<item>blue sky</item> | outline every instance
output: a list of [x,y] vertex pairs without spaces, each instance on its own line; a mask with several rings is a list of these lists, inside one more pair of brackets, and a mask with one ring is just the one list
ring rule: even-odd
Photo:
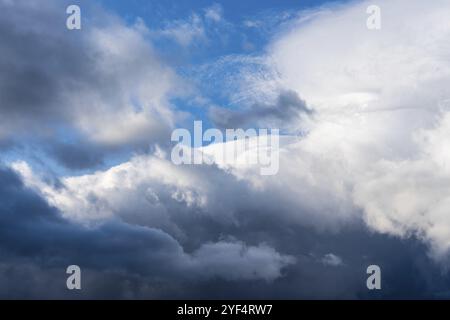
[[127,20],[133,19],[137,16],[141,17],[152,26],[159,26],[166,21],[175,20],[184,18],[190,13],[200,11],[214,4],[219,4],[223,7],[226,19],[236,24],[240,24],[243,20],[251,18],[263,13],[277,12],[298,10],[315,7],[333,1],[319,0],[253,0],[243,1],[233,0],[220,2],[201,0],[196,1],[180,0],[156,1],[134,0],[126,1],[114,0],[103,1],[104,6],[114,10]]

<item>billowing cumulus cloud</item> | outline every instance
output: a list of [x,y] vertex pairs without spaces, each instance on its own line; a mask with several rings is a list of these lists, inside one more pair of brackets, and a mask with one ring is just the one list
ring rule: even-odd
[[316,112],[316,121],[300,148],[319,161],[334,167],[333,173],[319,170],[313,173],[314,179],[327,178],[329,184],[338,183],[349,186],[350,200],[361,209],[366,223],[376,231],[403,236],[416,235],[430,244],[435,255],[442,256],[448,252],[450,224],[445,219],[445,214],[448,173],[446,167],[448,155],[445,150],[448,113],[445,102],[450,94],[447,84],[450,79],[448,64],[449,47],[447,41],[450,29],[444,14],[449,5],[445,0],[429,5],[420,1],[380,1],[379,5],[382,11],[382,26],[380,31],[369,31],[363,22],[369,2],[323,10],[311,18],[306,17],[294,23],[286,33],[272,44],[269,50],[273,67],[279,72],[279,80],[284,86],[296,90]]

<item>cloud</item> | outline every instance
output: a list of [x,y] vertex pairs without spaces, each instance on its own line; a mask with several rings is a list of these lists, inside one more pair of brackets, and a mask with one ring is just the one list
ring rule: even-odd
[[205,18],[214,22],[220,22],[223,18],[223,10],[221,5],[216,3],[211,6],[206,8],[205,11]]
[[214,4],[203,9],[203,13],[191,13],[188,18],[169,21],[167,21],[162,29],[152,31],[151,34],[155,39],[164,38],[175,41],[180,46],[186,48],[190,46],[197,46],[200,44],[207,44],[211,37],[220,35],[220,30],[230,25],[228,23],[223,17],[223,8],[218,4]]
[[355,189],[355,202],[365,210],[365,219],[368,225],[380,232],[388,233],[403,237],[415,235],[430,245],[432,256],[438,260],[443,260],[447,264],[450,247],[450,221],[446,214],[450,199],[448,195],[450,190],[449,155],[446,149],[450,127],[450,115],[447,111],[433,128],[419,131],[415,135],[420,151],[414,158],[398,161],[386,160],[380,161],[364,176],[364,180],[358,182]]
[[[203,66],[200,78],[207,84],[219,74],[222,80],[220,88],[236,109],[211,108],[211,118],[221,127],[239,127],[266,118],[280,118],[290,133],[303,128],[305,123],[293,116],[295,108],[289,108],[281,115],[274,110],[282,110],[276,100],[285,92],[297,92],[304,102],[293,106],[305,106],[314,111],[314,116],[309,118],[304,135],[297,142],[287,139],[280,153],[280,173],[273,179],[259,177],[251,171],[236,170],[232,172],[260,187],[278,201],[286,204],[281,211],[296,222],[334,229],[360,218],[373,230],[401,237],[418,237],[429,246],[431,255],[445,265],[450,247],[450,226],[444,214],[447,203],[448,155],[446,151],[449,110],[446,103],[450,94],[447,84],[450,80],[448,35],[450,30],[442,9],[448,7],[448,3],[441,1],[432,6],[419,1],[378,2],[382,12],[382,26],[380,31],[367,30],[366,23],[368,1],[348,4],[331,5],[300,13],[298,17],[283,25],[267,48],[266,55],[258,57],[237,56],[222,58],[214,64]],[[294,207],[302,214],[290,215]],[[270,121],[261,121],[260,125],[271,126]]]
[[[2,168],[0,172],[1,180],[5,182],[0,188],[0,220],[2,261],[0,269],[7,269],[27,261],[29,265],[28,270],[15,270],[16,274],[26,274],[30,279],[29,288],[37,284],[38,279],[32,279],[35,272],[41,273],[47,278],[57,270],[63,275],[67,266],[74,263],[79,265],[87,272],[117,272],[140,275],[148,286],[155,285],[159,282],[178,283],[195,280],[206,281],[211,278],[221,278],[227,280],[257,280],[272,281],[282,276],[281,269],[294,262],[292,257],[280,254],[267,245],[250,246],[240,241],[230,239],[202,244],[190,254],[185,252],[179,243],[167,233],[157,229],[127,224],[116,219],[88,228],[68,221],[60,216],[59,212],[50,206],[36,194],[24,186],[16,174],[10,170]],[[48,293],[49,297],[55,294],[68,295],[62,289],[66,281],[62,281],[60,290]],[[88,295],[99,285],[85,286]],[[10,297],[10,293],[2,286],[0,295]],[[49,268],[51,272],[44,272],[41,268]],[[38,297],[42,297],[43,291],[38,291]],[[96,282],[103,281],[99,275]]]
[[[203,298],[207,297],[262,298],[371,298],[365,287],[365,267],[376,262],[382,267],[385,286],[384,297],[429,297],[439,293],[445,296],[446,279],[441,270],[428,260],[423,247],[415,241],[402,241],[368,232],[359,224],[333,233],[299,225],[293,215],[289,215],[281,205],[282,199],[271,198],[266,202],[261,202],[273,192],[262,193],[260,198],[231,180],[225,184],[225,178],[212,170],[204,173],[212,180],[207,186],[194,176],[200,172],[180,167],[180,171],[161,170],[164,164],[154,160],[135,159],[132,163],[112,169],[108,172],[84,177],[73,177],[54,187],[34,177],[24,164],[16,164],[15,169],[20,172],[26,184],[38,190],[53,205],[49,207],[36,193],[24,187],[12,171],[2,170],[3,190],[13,190],[16,194],[0,190],[3,199],[0,214],[5,232],[0,233],[1,243],[7,245],[8,259],[2,259],[1,270],[10,270],[11,278],[2,283],[15,283],[14,290],[0,293],[9,297],[75,297],[62,287],[65,281],[64,267],[77,261],[83,269],[83,297],[160,298]],[[329,251],[340,252],[347,262],[339,268],[330,268],[315,257],[323,257],[332,262],[339,260],[329,255]],[[172,224],[172,228],[158,222],[156,205],[167,207],[165,213]],[[93,222],[91,206],[105,211],[112,210],[114,214]],[[58,278],[61,287],[49,289],[45,282],[55,283]],[[19,279],[27,279],[31,285],[21,289]],[[53,192],[61,192],[59,202],[51,198]],[[147,171],[137,172],[132,167],[138,168],[137,160]],[[129,178],[143,175],[150,172],[139,181]],[[296,207],[294,211],[301,217],[303,209]],[[230,193],[228,183],[240,197]],[[154,181],[150,178],[154,172],[160,177]],[[206,203],[195,201],[206,196]],[[209,188],[220,183],[220,189]],[[122,200],[115,197],[123,192]],[[199,187],[194,193],[193,186]]]
[[343,263],[342,259],[338,256],[334,254],[330,253],[329,253],[327,254],[326,254],[322,257],[321,262],[325,265],[334,266],[334,267],[343,265]]
[[276,100],[282,91],[289,91],[289,89],[283,88],[279,82],[276,71],[270,64],[269,59],[265,56],[243,55],[234,54],[221,57],[216,60],[191,69],[188,74],[191,81],[195,81],[195,83],[200,90],[211,96],[227,100],[231,106],[238,108],[250,108],[254,105],[276,104]]
[[[165,229],[176,234],[180,232],[175,221],[190,211],[194,215],[206,215],[225,225],[236,223],[236,219],[248,211],[260,211],[265,214],[277,214],[280,218],[299,225],[306,225],[321,229],[336,229],[342,224],[351,222],[357,215],[351,200],[351,190],[344,184],[338,182],[324,183],[330,179],[325,174],[334,174],[335,168],[328,165],[328,159],[317,160],[300,149],[300,142],[296,137],[282,138],[280,144],[280,172],[275,176],[261,176],[258,165],[242,166],[238,162],[224,165],[220,162],[220,144],[214,144],[203,150],[206,154],[216,160],[214,165],[175,166],[165,154],[144,155],[134,156],[131,160],[105,170],[79,176],[70,176],[60,179],[61,188],[49,184],[33,173],[26,163],[17,162],[12,165],[23,176],[25,183],[39,192],[54,206],[60,209],[66,217],[82,221],[92,221],[118,216],[131,222]],[[293,186],[302,181],[301,188],[292,188],[286,193],[286,186]],[[223,147],[233,147],[229,143]],[[319,201],[324,198],[328,201]]]
[[[2,54],[0,85],[1,94],[0,102],[1,126],[0,139],[7,139],[12,136],[40,136],[61,141],[65,139],[65,131],[70,131],[88,141],[101,146],[122,146],[126,144],[141,144],[159,140],[168,133],[175,120],[176,116],[168,100],[178,81],[174,72],[159,60],[151,45],[145,38],[145,27],[138,25],[127,26],[118,18],[91,4],[85,3],[86,22],[81,31],[70,31],[60,26],[65,26],[65,2],[47,1],[40,6],[34,1],[17,1],[13,3],[1,2],[2,40],[0,47]],[[86,19],[90,12],[98,14],[95,19]]]
[[269,281],[282,277],[281,272],[282,268],[294,263],[295,259],[291,256],[285,256],[281,255],[272,248],[265,245],[260,245],[256,247],[247,247],[241,243],[237,242],[228,242],[222,241],[217,243],[205,244],[193,254],[195,258],[202,267],[202,272],[212,275],[218,275],[231,280],[248,279],[262,279]]
[[74,170],[90,168],[93,168],[102,164],[103,164],[103,154],[95,145],[78,143],[77,144],[69,143],[55,143],[50,145],[50,149],[49,152],[58,162],[63,164],[67,168]]
[[267,128],[271,127],[275,128],[288,127],[291,121],[298,123],[301,119],[302,116],[308,116],[312,114],[312,110],[308,109],[305,102],[293,91],[286,91],[280,93],[274,105],[253,105],[250,109],[242,111],[236,111],[228,109],[216,107],[211,108],[209,114],[212,121],[220,128],[242,128],[254,125]]
[[187,46],[191,44],[196,40],[205,40],[206,36],[202,19],[198,15],[194,14],[189,17],[187,21],[182,20],[170,22],[164,29],[158,32],[159,37],[160,36],[172,38],[181,46]]
[[[322,202],[316,198],[317,188],[305,188],[305,182],[310,180],[315,187],[329,189],[330,197],[325,201],[331,203],[335,199],[346,206],[353,218],[361,214],[369,227],[376,231],[403,237],[417,236],[430,246],[432,255],[444,263],[448,254],[450,225],[444,217],[447,200],[447,168],[448,156],[445,151],[448,111],[442,104],[450,94],[447,84],[450,79],[448,64],[449,47],[446,40],[450,31],[442,10],[449,5],[443,0],[429,6],[419,1],[378,2],[382,12],[382,26],[380,31],[367,30],[365,22],[367,15],[365,10],[370,3],[366,1],[344,5],[325,6],[314,13],[308,12],[284,27],[268,48],[266,64],[275,71],[267,73],[268,83],[264,86],[264,77],[248,77],[241,89],[253,88],[252,97],[266,97],[268,88],[275,82],[283,88],[296,91],[315,112],[307,133],[279,166],[292,168],[292,181],[280,171],[284,187],[295,186],[294,181],[301,181],[305,199],[317,199],[311,206],[316,207]],[[331,220],[334,209],[322,222]],[[408,8],[408,14],[404,14],[404,8]]]

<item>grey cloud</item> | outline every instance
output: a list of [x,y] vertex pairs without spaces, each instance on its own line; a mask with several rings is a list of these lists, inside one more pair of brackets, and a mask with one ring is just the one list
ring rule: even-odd
[[[191,253],[187,253],[174,238],[161,230],[133,225],[116,220],[104,223],[96,227],[87,228],[70,222],[62,218],[56,209],[50,207],[37,195],[24,187],[16,174],[7,169],[0,169],[0,238],[0,280],[15,286],[11,293],[3,284],[0,289],[0,296],[8,298],[15,297],[31,297],[36,298],[49,297],[70,297],[69,293],[63,291],[61,285],[53,292],[47,292],[45,281],[63,283],[65,268],[71,264],[78,264],[85,270],[90,284],[85,286],[86,295],[95,294],[104,279],[101,274],[105,273],[124,279],[138,277],[143,281],[142,286],[154,287],[161,283],[172,284],[176,286],[191,282],[206,281],[211,278],[222,278],[226,280],[273,280],[282,276],[281,269],[293,262],[291,257],[280,254],[266,245],[248,246],[242,242],[231,240],[212,243],[205,243]],[[28,282],[29,287],[38,286],[39,290],[34,289],[27,291],[24,282]],[[14,280],[4,278],[8,275],[14,276]],[[117,295],[122,296],[123,292],[118,290]],[[114,287],[114,282],[108,285]]]
[[[86,1],[77,1],[83,8],[83,25],[81,30],[69,31],[65,26],[67,1],[27,1],[19,0],[14,2],[0,1],[0,51],[2,58],[0,62],[0,141],[30,137],[44,139],[46,144],[56,142],[55,155],[64,162],[63,148],[69,149],[61,145],[65,138],[61,129],[74,132],[78,137],[100,147],[123,146],[142,146],[160,140],[169,135],[174,115],[166,98],[174,80],[173,72],[160,61],[137,27],[127,26],[116,17],[105,12],[94,4]],[[79,159],[78,163],[65,161],[71,167],[98,163],[98,159]],[[92,158],[97,157],[94,151]]]
[[205,244],[196,251],[193,256],[203,268],[199,268],[210,275],[214,275],[222,277],[229,280],[239,281],[239,279],[256,280],[263,279],[267,281],[272,281],[282,276],[281,270],[288,265],[295,263],[295,259],[291,256],[285,256],[281,255],[272,248],[266,245],[261,245],[253,247],[248,247],[239,242],[232,242],[220,241],[222,242]]
[[333,266],[341,266],[343,263],[342,259],[338,256],[334,254],[330,253],[326,254],[325,254],[320,261],[324,264],[326,265]]
[[66,167],[70,169],[76,170],[90,168],[94,168],[102,164],[104,155],[102,151],[99,147],[88,143],[86,144],[79,143],[73,144],[65,143],[55,143],[51,145],[49,152],[58,162],[62,164]]
[[271,126],[279,127],[284,127],[290,123],[299,120],[302,115],[308,116],[312,114],[312,110],[307,107],[306,102],[301,99],[295,91],[290,91],[288,90],[280,93],[275,103],[264,105],[256,104],[246,110],[238,111],[217,107],[211,107],[209,115],[214,123],[221,128],[241,128],[257,124],[261,125],[265,124]]

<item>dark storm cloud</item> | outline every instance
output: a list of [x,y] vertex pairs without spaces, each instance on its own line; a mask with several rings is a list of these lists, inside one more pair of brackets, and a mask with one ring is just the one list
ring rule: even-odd
[[182,252],[176,241],[162,231],[140,227],[135,227],[118,222],[111,222],[98,228],[88,229],[71,223],[60,217],[56,209],[49,207],[46,202],[33,192],[25,188],[15,173],[6,169],[0,169],[0,179],[3,183],[0,187],[0,237],[2,260],[3,264],[10,259],[25,259],[50,268],[61,267],[75,261],[81,265],[92,268],[106,269],[113,268],[125,268],[131,272],[141,272],[158,274],[174,272],[174,267],[170,267],[173,261],[167,260],[168,264],[164,265],[165,257],[183,259]]
[[[227,281],[269,281],[278,275],[278,269],[290,262],[268,246],[248,246],[238,241],[229,241],[207,242],[191,253],[187,254],[176,240],[161,230],[127,224],[120,221],[111,221],[96,227],[87,228],[70,222],[61,217],[58,211],[51,207],[35,193],[25,188],[16,174],[10,170],[2,168],[0,172],[0,258],[0,296],[4,298],[19,297],[41,298],[46,297],[70,297],[70,293],[64,290],[65,280],[65,268],[71,264],[79,264],[87,275],[82,297],[102,297],[109,296],[122,297],[125,293],[121,288],[127,282],[139,279],[135,289],[129,292],[132,297],[157,297],[164,294],[165,290],[159,291],[159,286],[163,284],[167,287],[178,287],[193,282],[202,282],[212,278],[221,278]],[[46,285],[46,280],[50,283],[60,283],[51,292]],[[102,286],[115,289],[114,293],[102,291]],[[141,296],[139,292],[147,287],[149,292]]]
[[[92,228],[83,227],[63,219],[57,210],[51,207],[36,194],[24,187],[17,175],[8,169],[0,169],[0,284],[0,296],[4,298],[380,298],[401,297],[408,298],[431,297],[441,298],[447,295],[446,287],[449,283],[449,278],[427,258],[424,246],[413,240],[400,240],[370,233],[358,226],[344,230],[338,234],[325,234],[278,221],[274,215],[260,215],[258,219],[240,219],[239,225],[227,226],[219,225],[206,217],[195,220],[194,224],[201,225],[203,230],[210,230],[208,234],[189,234],[209,244],[187,254],[174,238],[160,230],[130,225],[119,221],[111,222]],[[255,272],[252,259],[245,259],[245,248],[231,238],[216,238],[220,232],[242,240],[254,249],[261,241],[296,258],[296,263],[288,265],[278,279],[267,281],[260,277],[244,276],[248,272]],[[82,292],[72,292],[65,289],[65,269],[70,263],[82,266]],[[368,291],[365,287],[366,269],[369,264],[381,265],[383,290],[378,292]],[[330,251],[343,258],[343,265],[337,266],[324,265],[320,259]],[[270,249],[257,252],[256,256],[274,254]]]
[[282,127],[294,121],[298,121],[302,115],[308,115],[312,114],[312,110],[307,107],[306,102],[301,99],[295,91],[287,90],[279,94],[275,104],[259,105],[261,104],[254,105],[247,110],[239,111],[216,107],[211,108],[209,113],[210,117],[215,124],[221,128],[241,128],[257,124],[265,124],[271,126],[275,126]]
[[[276,212],[252,212],[247,210],[235,218],[240,222],[235,225],[226,227],[205,219],[203,222],[196,221],[196,229],[203,225],[203,229],[211,231],[209,235],[203,235],[205,238],[219,234],[229,234],[250,244],[263,241],[278,250],[296,257],[297,263],[285,269],[284,276],[271,283],[267,283],[254,281],[244,284],[226,282],[219,279],[205,283],[198,283],[196,287],[191,289],[189,297],[199,298],[260,299],[275,298],[298,299],[356,299],[441,298],[448,297],[449,275],[438,265],[428,257],[427,247],[416,238],[404,239],[374,233],[365,227],[362,221],[347,227],[336,233],[321,232],[312,228],[304,227],[280,219]],[[366,268],[373,264],[380,265],[382,272],[382,290],[377,291],[368,290],[366,286],[367,275]],[[343,265],[333,266],[323,264],[322,258],[331,252],[343,260]],[[179,293],[178,297],[182,298],[184,293]]]

